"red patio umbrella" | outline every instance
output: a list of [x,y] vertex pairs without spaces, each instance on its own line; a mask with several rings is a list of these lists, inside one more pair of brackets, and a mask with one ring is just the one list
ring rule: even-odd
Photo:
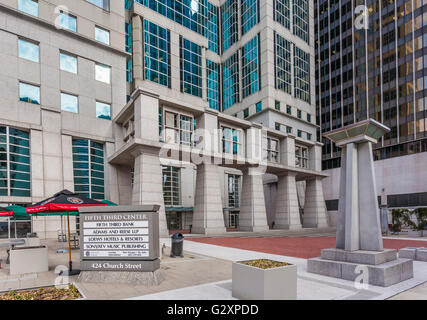
[[77,270],[72,270],[71,250],[70,237],[70,228],[69,213],[74,211],[78,211],[79,207],[96,206],[106,206],[107,204],[91,199],[79,194],[71,192],[68,190],[64,190],[57,193],[54,196],[35,204],[31,207],[27,207],[26,212],[35,216],[39,215],[43,215],[45,213],[54,213],[67,212],[68,236],[69,267],[68,275],[74,275],[80,272]]
[[7,209],[3,207],[0,207],[0,216],[13,216],[14,212],[11,210]]

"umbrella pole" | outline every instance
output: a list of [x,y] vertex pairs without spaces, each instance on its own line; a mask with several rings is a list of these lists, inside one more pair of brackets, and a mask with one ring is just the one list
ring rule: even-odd
[[69,261],[69,272],[73,271],[72,270],[72,267],[71,252],[70,234],[70,223],[69,214],[69,210],[67,210],[67,218],[68,234],[68,245]]

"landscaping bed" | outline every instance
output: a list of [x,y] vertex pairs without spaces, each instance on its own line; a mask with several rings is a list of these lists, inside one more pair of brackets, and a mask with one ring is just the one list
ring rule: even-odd
[[240,262],[239,263],[254,267],[260,268],[263,269],[267,269],[281,267],[288,266],[289,264],[285,262],[280,262],[267,259],[255,259],[257,260],[253,260]]
[[78,299],[83,297],[78,290],[74,285],[69,285],[68,288],[59,289],[55,287],[50,287],[35,289],[28,290],[10,291],[4,294],[0,294],[0,300],[73,300]]

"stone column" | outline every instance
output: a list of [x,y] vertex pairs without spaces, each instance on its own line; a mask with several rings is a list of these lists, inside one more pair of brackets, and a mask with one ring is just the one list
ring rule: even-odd
[[324,198],[321,178],[315,177],[317,178],[311,179],[306,181],[305,202],[304,210],[303,223],[303,228],[323,228],[328,227],[328,223],[327,212]]
[[[361,250],[383,250],[383,246],[381,228],[379,207],[378,203],[375,176],[372,143],[368,141],[358,144],[358,164],[359,176],[358,180],[359,186],[359,206],[360,216],[359,225],[360,229],[364,234],[364,236],[360,236],[360,246]],[[362,213],[368,211],[373,211],[375,214],[368,215]]]
[[274,227],[276,229],[302,229],[297,196],[295,173],[288,173],[278,177],[277,189],[276,202],[276,212],[274,222],[275,222]]
[[242,191],[242,195],[240,207],[239,221],[239,225],[238,229],[244,231],[250,231],[257,232],[269,230],[267,219],[264,194],[263,181],[262,174],[253,168],[248,169],[243,171]]
[[152,204],[156,204],[160,205],[159,214],[159,231],[160,237],[169,237],[166,221],[165,208],[163,195],[162,176],[161,166],[159,156],[155,154],[145,153],[141,152],[137,154],[134,154],[135,158],[134,175],[134,183],[132,193],[132,205]]
[[133,66],[133,75],[134,79],[141,80],[144,78],[143,71],[143,61],[144,57],[143,50],[143,27],[141,17],[135,14],[132,18],[132,42],[133,40],[132,46],[133,54],[132,52]]
[[193,218],[192,233],[211,234],[218,234],[226,232],[224,221],[221,194],[219,175],[218,173],[217,166],[210,164],[199,164],[197,168],[195,202]]

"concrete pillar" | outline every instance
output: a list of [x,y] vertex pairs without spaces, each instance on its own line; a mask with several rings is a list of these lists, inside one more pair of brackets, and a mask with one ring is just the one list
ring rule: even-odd
[[340,177],[339,198],[338,211],[336,239],[336,248],[344,250],[345,246],[345,193],[346,173],[347,169],[346,168],[346,147],[344,146],[341,150],[341,164]]
[[288,134],[288,136],[283,139],[281,139],[280,144],[280,159],[282,165],[288,166],[295,167],[295,136]]
[[[360,229],[364,234],[364,236],[360,236],[360,249],[363,250],[382,251],[383,247],[379,209],[376,184],[375,179],[374,165],[372,147],[372,143],[368,141],[358,144],[358,167],[359,175],[358,179],[359,189],[359,223]],[[373,212],[373,214],[365,214],[368,212]]]
[[242,193],[239,218],[239,224],[238,229],[244,231],[252,231],[257,232],[269,230],[267,219],[263,183],[263,178],[261,173],[256,171],[253,167],[243,171],[242,186]]
[[311,179],[306,181],[305,200],[303,220],[303,228],[321,228],[328,227],[328,223],[327,212],[324,198],[321,178],[317,178]]
[[141,17],[135,14],[132,18],[132,41],[133,41],[132,45],[133,73],[133,78],[136,80],[143,80],[144,76],[143,73],[143,56],[144,58],[143,49],[143,27]]
[[224,221],[219,176],[217,166],[210,164],[202,164],[197,166],[195,201],[192,230],[193,233],[210,234],[217,234],[226,232]]
[[63,157],[62,159],[63,173],[64,189],[67,189],[71,191],[74,191],[74,177],[72,151],[72,137],[68,135],[62,135],[62,153]]
[[134,183],[132,193],[132,205],[151,204],[156,204],[160,205],[159,214],[159,229],[160,237],[167,237],[169,236],[167,228],[164,201],[163,195],[162,176],[160,161],[159,156],[155,154],[145,153],[134,154],[135,158],[134,177]]
[[274,229],[302,229],[297,196],[295,173],[289,173],[278,177],[277,189],[276,202],[276,209]]

